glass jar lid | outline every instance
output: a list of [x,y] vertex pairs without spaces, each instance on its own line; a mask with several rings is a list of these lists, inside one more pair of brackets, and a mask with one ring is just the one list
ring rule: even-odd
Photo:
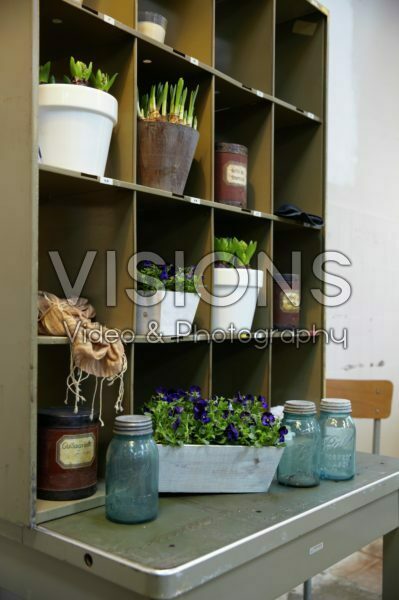
[[301,400],[290,400],[285,402],[284,409],[284,413],[289,414],[295,414],[312,415],[316,414],[316,406],[314,402]]
[[352,413],[352,408],[351,401],[346,399],[328,398],[323,398],[321,402],[320,408],[321,412],[344,413]]
[[139,436],[153,433],[152,419],[151,415],[123,415],[115,417],[113,432],[119,435]]

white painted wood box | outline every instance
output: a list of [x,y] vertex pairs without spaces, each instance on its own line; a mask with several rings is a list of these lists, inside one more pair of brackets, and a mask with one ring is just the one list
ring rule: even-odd
[[180,447],[158,445],[160,460],[160,468],[159,491],[166,493],[232,493],[267,492],[274,477],[283,452],[285,448],[269,447],[257,448],[245,446],[225,446],[187,445]]

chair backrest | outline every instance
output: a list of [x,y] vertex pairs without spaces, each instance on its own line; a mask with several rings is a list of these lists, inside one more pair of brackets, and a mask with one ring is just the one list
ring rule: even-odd
[[357,418],[382,419],[388,418],[391,413],[393,390],[393,386],[392,382],[385,380],[348,380],[328,379],[326,382],[326,397],[333,398],[342,398],[351,400],[353,416]]

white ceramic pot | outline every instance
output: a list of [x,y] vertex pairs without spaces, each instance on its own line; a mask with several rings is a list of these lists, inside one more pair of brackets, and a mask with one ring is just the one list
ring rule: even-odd
[[190,293],[167,291],[160,290],[154,293],[148,292],[137,292],[140,296],[140,304],[136,304],[136,334],[141,335],[147,335],[152,330],[150,323],[154,320],[158,325],[156,333],[165,336],[185,336],[190,334],[192,326],[200,299],[199,295],[195,293]]
[[166,493],[228,493],[267,492],[272,481],[283,453],[285,447],[265,447],[259,448],[242,446],[187,445],[176,447],[158,445],[160,463],[159,468],[159,491]]
[[253,322],[259,292],[263,285],[263,271],[259,270],[239,268],[240,269],[228,268],[215,268],[213,272],[213,292],[212,319],[211,328],[212,332],[219,329],[228,332],[232,323],[236,335],[242,330],[250,330]]
[[41,160],[44,164],[56,167],[99,176],[104,175],[108,155],[112,132],[118,118],[118,103],[114,96],[106,92],[85,86],[70,84],[41,84],[39,88],[39,128],[38,135]]

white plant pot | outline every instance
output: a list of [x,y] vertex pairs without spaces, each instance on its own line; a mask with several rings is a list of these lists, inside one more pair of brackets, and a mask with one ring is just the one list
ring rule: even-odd
[[[158,324],[156,333],[165,336],[185,336],[190,334],[192,325],[200,300],[200,296],[196,293],[191,293],[167,291],[158,290],[156,293],[148,292],[137,292],[140,296],[140,304],[136,304],[136,334],[141,335],[147,335],[151,330],[150,323],[154,321]],[[189,325],[181,323],[183,322],[188,323]]]
[[259,292],[263,285],[263,271],[259,270],[239,268],[240,269],[220,268],[215,268],[213,272],[213,294],[212,317],[211,328],[212,332],[219,329],[229,331],[232,323],[236,335],[242,330],[250,330],[252,326],[258,298]]
[[158,445],[160,462],[159,491],[166,493],[230,493],[267,492],[273,479],[285,447],[266,447],[260,448],[241,446],[187,445],[177,447]]
[[39,88],[39,129],[38,134],[41,159],[42,163],[55,167],[66,169],[98,176],[104,175],[108,155],[112,132],[118,118],[118,102],[112,95],[106,92],[85,86],[70,84],[41,84]]

